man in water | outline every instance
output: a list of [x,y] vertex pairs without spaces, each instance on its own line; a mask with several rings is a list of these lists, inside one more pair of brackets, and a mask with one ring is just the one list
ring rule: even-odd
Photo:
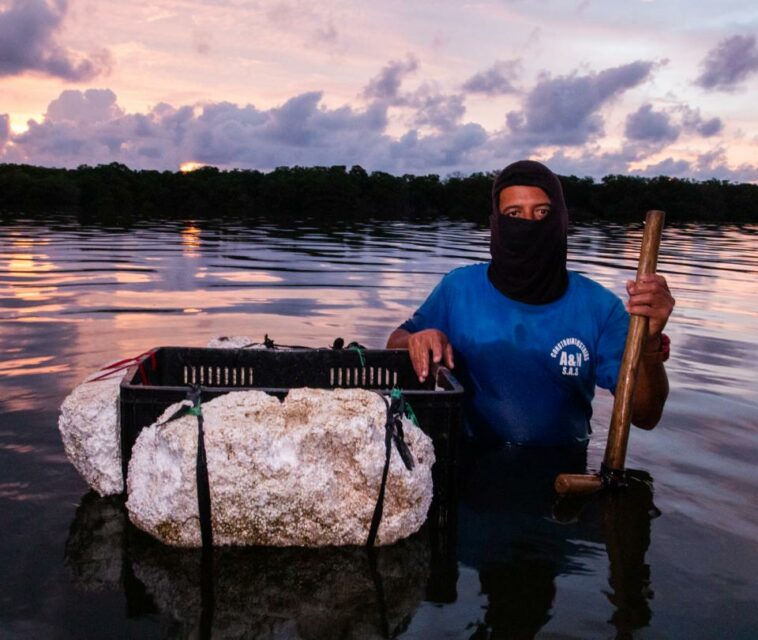
[[[413,316],[390,335],[387,348],[407,348],[420,382],[428,377],[431,363],[443,363],[457,372],[467,392],[468,433],[477,443],[558,446],[586,443],[590,431],[591,403],[596,385],[614,391],[625,341],[629,317],[620,298],[594,281],[566,269],[568,214],[559,179],[545,166],[535,161],[520,161],[507,166],[494,181],[492,193],[491,236],[491,262],[457,268],[445,276]],[[644,276],[639,283],[627,282],[628,312],[649,317],[649,324],[633,400],[632,423],[649,430],[659,421],[668,392],[668,382],[663,363],[668,354],[668,340],[662,333],[675,304],[664,278],[659,275]]]

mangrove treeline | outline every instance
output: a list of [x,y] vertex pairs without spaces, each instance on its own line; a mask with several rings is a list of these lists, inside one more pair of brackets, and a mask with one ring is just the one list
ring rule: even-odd
[[[492,173],[477,173],[467,176],[410,175],[396,176],[378,171],[369,173],[360,166],[302,167],[281,167],[267,173],[255,170],[224,171],[209,167],[187,172],[132,170],[120,163],[67,169],[45,168],[26,165],[0,164],[0,211],[7,215],[21,214],[32,218],[36,213],[71,212],[86,220],[121,223],[153,218],[187,218],[317,216],[334,219],[355,216],[398,218],[435,215],[483,219],[489,214]],[[597,182],[590,177],[562,176],[561,181],[574,219],[639,219],[643,211],[654,208],[665,209],[669,220],[758,221],[758,186],[717,180],[698,181],[665,177],[650,178],[610,175]]]

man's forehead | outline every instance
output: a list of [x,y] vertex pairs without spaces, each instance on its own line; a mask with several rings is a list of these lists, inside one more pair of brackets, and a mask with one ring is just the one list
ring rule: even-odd
[[502,205],[505,202],[518,202],[527,201],[531,203],[537,202],[550,204],[551,200],[548,194],[542,188],[530,185],[510,185],[501,190],[499,194],[499,200]]

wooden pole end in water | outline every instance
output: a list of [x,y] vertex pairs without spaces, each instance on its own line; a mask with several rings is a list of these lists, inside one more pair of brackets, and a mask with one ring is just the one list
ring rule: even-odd
[[604,485],[603,481],[600,475],[594,474],[559,474],[555,481],[555,488],[556,492],[562,495],[586,495],[594,493],[601,490]]

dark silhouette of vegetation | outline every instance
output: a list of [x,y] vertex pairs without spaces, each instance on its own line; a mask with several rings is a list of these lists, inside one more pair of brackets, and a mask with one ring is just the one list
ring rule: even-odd
[[[489,213],[492,173],[477,173],[467,176],[410,175],[396,176],[380,171],[369,173],[361,167],[281,167],[267,173],[255,170],[222,171],[209,166],[188,173],[131,170],[120,163],[92,167],[84,165],[72,170],[0,163],[0,210],[6,215],[17,213],[33,217],[35,213],[72,212],[84,220],[124,224],[150,218],[207,219],[233,216],[242,219],[307,215],[331,219],[368,216],[400,219],[418,216],[439,215],[484,220]],[[574,219],[638,219],[645,209],[664,208],[669,220],[741,221],[758,220],[758,185],[733,183],[718,180],[698,181],[665,177],[650,178],[610,175],[598,182],[588,177],[569,176],[560,177]]]

